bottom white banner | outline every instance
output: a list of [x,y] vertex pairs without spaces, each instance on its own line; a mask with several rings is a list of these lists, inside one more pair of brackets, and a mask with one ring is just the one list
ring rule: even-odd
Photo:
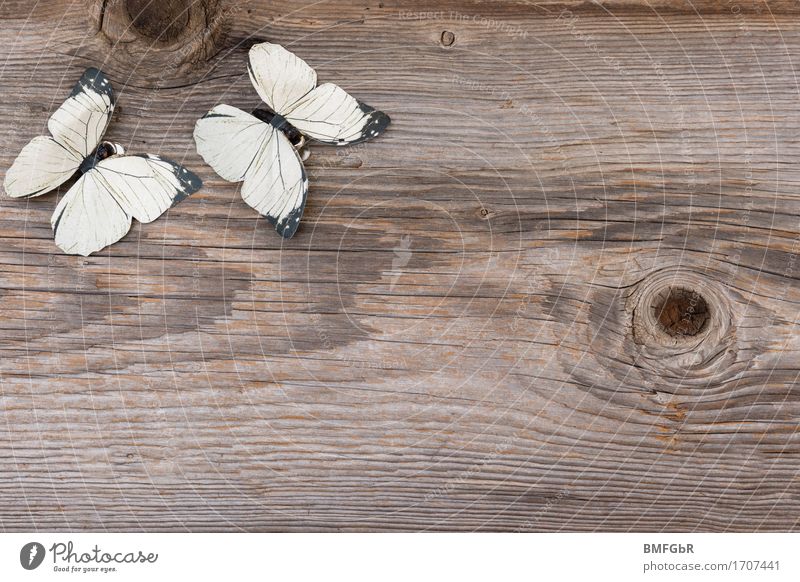
[[158,534],[14,533],[0,535],[0,580],[94,580],[135,581],[182,580],[189,576],[200,576],[202,580],[223,577],[230,579],[288,580],[405,581],[410,579],[530,581],[562,579],[611,580],[800,580],[797,555],[798,534],[342,534]]

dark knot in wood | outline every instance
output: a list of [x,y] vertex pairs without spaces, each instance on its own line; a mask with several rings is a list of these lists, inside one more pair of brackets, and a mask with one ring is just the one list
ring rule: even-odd
[[184,33],[189,23],[189,3],[178,0],[162,0],[158,2],[151,0],[125,0],[126,10],[134,28],[144,36],[157,41],[168,43],[177,39]]
[[654,312],[656,320],[663,331],[673,337],[693,337],[702,332],[708,323],[710,317],[709,308],[704,298],[697,291],[680,287],[669,287],[657,294],[651,307]]
[[222,40],[229,21],[240,8],[235,4],[228,4],[223,0],[167,0],[156,2],[149,0],[97,0],[92,11],[96,29],[109,41],[109,59],[161,74],[178,70],[204,62],[217,52]]
[[627,302],[632,322],[632,335],[635,343],[639,348],[640,363],[667,373],[681,375],[692,373],[706,373],[724,366],[734,352],[734,330],[732,324],[731,307],[725,287],[719,284],[710,276],[684,268],[667,268],[652,273],[638,284]]

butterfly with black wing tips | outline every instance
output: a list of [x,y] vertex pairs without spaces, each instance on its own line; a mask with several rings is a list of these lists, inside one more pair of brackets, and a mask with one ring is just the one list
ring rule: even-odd
[[285,239],[295,234],[304,209],[308,188],[308,181],[299,152],[305,142],[304,136],[323,143],[342,146],[360,143],[381,134],[391,122],[389,116],[358,101],[336,85],[327,83],[317,86],[317,73],[306,63],[280,45],[262,42],[250,48],[248,69],[251,82],[269,110],[257,109],[252,115],[224,103],[215,107],[196,123],[194,135],[198,153],[224,180],[242,183],[241,194],[245,202],[269,220]]
[[132,217],[146,224],[159,217],[169,208],[199,189],[203,184],[196,175],[175,162],[153,155],[125,155],[122,145],[101,141],[114,110],[112,87],[106,76],[97,68],[88,68],[67,99],[47,121],[51,136],[38,136],[25,146],[5,176],[4,187],[8,196],[16,198],[39,196],[58,187],[80,170],[81,176],[58,203],[51,220],[56,244],[66,253],[87,256],[121,239],[130,230]]

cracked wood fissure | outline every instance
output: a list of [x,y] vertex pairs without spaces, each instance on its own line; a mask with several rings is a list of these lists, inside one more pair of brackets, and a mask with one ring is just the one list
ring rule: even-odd
[[[91,258],[64,256],[54,247],[49,219],[61,191],[30,200],[0,199],[0,522],[3,530],[315,530],[736,531],[797,529],[800,512],[798,273],[800,121],[796,67],[800,58],[800,24],[794,2],[736,2],[609,2],[600,7],[578,2],[207,2],[183,16],[191,29],[168,44],[145,39],[124,22],[124,0],[82,13],[70,1],[11,2],[0,5],[0,144],[0,173],[36,134],[86,66],[100,66],[113,82],[119,104],[106,137],[134,153],[162,154],[200,174],[205,188],[151,224],[137,224],[121,242]],[[388,131],[375,141],[348,149],[311,145],[309,201],[297,236],[285,242],[242,201],[236,186],[218,178],[194,151],[194,121],[220,101],[250,111],[260,105],[245,68],[248,46],[263,39],[284,44],[316,68],[321,82],[334,82],[393,118]],[[697,337],[669,338],[649,329],[659,318],[648,311],[671,285],[701,294],[710,315]]]

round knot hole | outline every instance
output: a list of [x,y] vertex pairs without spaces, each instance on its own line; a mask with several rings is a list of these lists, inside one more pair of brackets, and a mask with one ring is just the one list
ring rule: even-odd
[[107,44],[108,60],[135,75],[140,85],[147,86],[174,80],[175,75],[201,66],[217,53],[232,17],[242,6],[237,3],[226,8],[222,0],[195,0],[191,2],[176,0],[165,0],[158,2],[147,0],[108,0],[91,4],[95,7],[90,14],[90,19]]
[[656,322],[661,331],[674,338],[693,337],[703,332],[709,323],[710,315],[710,309],[704,297],[695,290],[681,287],[669,287],[655,294],[651,307]]
[[724,284],[714,279],[712,275],[682,267],[666,267],[649,274],[638,283],[626,300],[626,307],[631,317],[631,336],[637,352],[637,365],[655,372],[681,377],[685,382],[691,377],[701,380],[716,372],[729,373],[732,369],[725,366],[737,360],[736,337],[730,293]]
[[172,42],[182,35],[189,22],[189,9],[186,3],[173,0],[167,0],[160,2],[154,2],[150,0],[127,0],[126,7],[133,27],[142,35],[155,41],[166,43]]
[[455,41],[455,34],[452,32],[447,30],[442,32],[441,37],[441,44],[446,47],[452,46]]

